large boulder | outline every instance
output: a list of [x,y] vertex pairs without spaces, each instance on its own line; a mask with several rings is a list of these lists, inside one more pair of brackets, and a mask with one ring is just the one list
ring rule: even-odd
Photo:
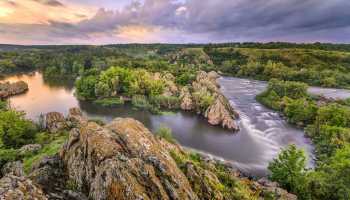
[[[223,94],[221,92],[219,88],[219,84],[217,82],[219,75],[214,71],[207,73],[203,71],[199,71],[197,74],[196,79],[192,84],[192,95],[188,88],[184,87],[181,91],[180,95],[181,103],[181,108],[184,110],[197,110],[197,112],[201,114],[208,119],[208,123],[212,125],[218,125],[224,128],[235,131],[240,130],[235,120],[239,117]],[[214,101],[207,107],[203,109],[200,104],[201,97],[197,98],[194,102],[192,96],[195,96],[197,94],[204,94],[209,97],[213,97]]]
[[46,200],[48,199],[45,195],[41,188],[36,186],[30,179],[23,177],[19,177],[12,174],[8,174],[1,178],[0,181],[0,199],[3,200],[27,200],[25,199],[32,200]]
[[227,101],[223,95],[219,94],[213,104],[208,107],[204,115],[208,120],[208,122],[212,125],[220,125],[224,128],[228,128],[227,129],[236,131],[240,129],[239,128],[235,120],[236,118],[235,113],[231,106],[230,106],[228,101]]
[[26,82],[22,81],[17,81],[19,82],[11,83],[7,82],[3,83],[0,83],[0,98],[6,98],[15,95],[23,93],[27,91],[28,89],[28,84]]
[[47,130],[51,133],[56,133],[67,128],[67,124],[65,118],[62,113],[56,112],[50,112],[45,115],[45,126]]
[[84,121],[76,128],[71,131],[69,140],[65,146],[61,153],[70,180],[74,180],[75,184],[80,191],[84,191],[88,194],[90,199],[166,199],[198,199],[196,194],[192,190],[188,180],[178,167],[170,155],[150,132],[139,122],[133,119],[123,119],[119,118],[104,127],[92,122]]

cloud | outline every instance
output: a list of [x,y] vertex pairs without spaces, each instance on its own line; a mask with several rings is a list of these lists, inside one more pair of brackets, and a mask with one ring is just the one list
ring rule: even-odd
[[55,0],[33,0],[33,1],[46,5],[56,7],[62,7],[65,5],[59,1]]
[[[213,42],[236,41],[273,41],[312,42],[316,41],[327,42],[350,42],[350,0],[290,0],[286,1],[276,0],[217,0],[213,1],[205,0],[189,0],[185,1],[165,0],[144,0],[142,1],[132,1],[122,9],[116,9],[102,8],[87,12],[78,11],[79,6],[73,6],[64,1],[63,8],[57,4],[53,9],[59,9],[51,16],[47,16],[44,23],[40,23],[42,31],[36,30],[34,35],[29,30],[36,28],[38,23],[32,23],[25,26],[28,40],[33,36],[33,43],[45,43],[49,41],[68,43],[76,42],[87,43],[154,42]],[[12,33],[20,36],[24,23],[12,23],[10,27],[0,25],[0,43],[5,33]],[[32,0],[54,4],[56,0]],[[62,9],[70,11],[68,16]],[[11,0],[20,5],[17,0]],[[0,22],[2,18],[0,8]],[[39,34],[43,37],[35,37]],[[52,7],[50,4],[45,6]]]

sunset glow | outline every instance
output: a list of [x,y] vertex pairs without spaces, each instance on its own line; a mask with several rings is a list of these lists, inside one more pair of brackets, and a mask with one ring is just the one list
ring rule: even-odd
[[239,0],[228,1],[222,0],[211,1],[191,0],[122,0],[118,1],[108,0],[68,0],[0,0],[0,43],[29,44],[97,44],[139,42],[143,43],[154,42],[169,42],[173,43],[243,41],[268,41],[313,42],[317,41],[324,42],[350,42],[350,1],[345,0],[327,1],[321,1],[307,0],[302,2],[298,0],[282,1],[271,0],[264,2],[252,0],[245,1]]

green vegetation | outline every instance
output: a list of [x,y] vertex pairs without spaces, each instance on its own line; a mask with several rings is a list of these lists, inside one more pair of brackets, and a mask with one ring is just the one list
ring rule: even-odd
[[36,132],[36,128],[34,124],[28,120],[24,119],[24,114],[16,111],[10,110],[6,111],[4,111],[0,112],[0,145],[1,147],[10,148],[18,148],[24,145],[32,142]]
[[95,103],[102,106],[107,107],[114,107],[119,105],[123,105],[125,103],[123,99],[121,98],[105,98],[103,99],[99,99],[94,101],[94,103]]
[[219,48],[209,46],[204,48],[204,50],[209,56],[219,70],[229,75],[244,77],[249,77],[261,80],[268,80],[272,78],[276,78],[282,80],[306,82],[311,85],[315,85],[329,87],[333,87],[350,88],[350,73],[349,69],[350,63],[350,53],[346,52],[302,49],[277,49],[233,48],[229,48],[225,47]]
[[305,195],[303,189],[302,185],[305,181],[306,177],[306,158],[304,153],[302,150],[298,150],[295,145],[290,145],[287,149],[283,150],[276,159],[275,159],[269,164],[268,168],[271,172],[270,180],[279,182],[282,187],[293,193],[301,195]]
[[169,142],[173,144],[177,143],[176,139],[173,137],[172,130],[164,125],[161,125],[156,132],[156,136],[157,136],[164,139]]
[[58,134],[51,136],[52,137],[48,136],[47,137],[48,133],[44,133],[40,136],[42,137],[44,136],[47,140],[43,143],[42,139],[37,138],[38,140],[38,144],[42,144],[43,148],[38,152],[34,154],[25,155],[23,158],[23,163],[24,171],[27,173],[31,170],[32,166],[37,162],[48,156],[52,156],[58,153],[61,148],[68,138],[68,134],[63,132],[63,133]]
[[273,161],[269,167],[271,174],[271,179],[277,181],[286,189],[297,194],[300,199],[348,199],[350,192],[348,189],[350,185],[347,169],[350,163],[349,149],[350,147],[350,108],[346,103],[340,102],[324,102],[320,99],[308,96],[305,85],[297,82],[281,81],[273,80],[269,82],[268,89],[257,97],[258,100],[270,108],[280,111],[286,116],[288,121],[305,128],[306,133],[313,141],[316,148],[317,162],[317,166],[315,170],[306,170],[304,153],[292,146],[281,152],[278,158]]
[[[7,105],[4,106],[5,109],[0,109],[0,169],[8,162],[19,160],[23,160],[26,172],[28,172],[33,164],[37,161],[46,156],[54,155],[59,152],[59,150],[67,138],[68,133],[49,134],[45,132],[40,128],[39,124],[35,124],[31,121],[24,118],[24,113],[9,109],[7,109]],[[38,152],[20,153],[19,149],[23,146],[29,144],[39,144],[44,147]]]

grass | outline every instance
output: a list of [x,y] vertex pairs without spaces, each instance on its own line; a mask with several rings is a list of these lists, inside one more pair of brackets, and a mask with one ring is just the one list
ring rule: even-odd
[[173,144],[177,143],[176,139],[173,137],[172,130],[169,128],[163,125],[162,124],[156,132],[156,135],[159,137],[164,139],[169,142]]
[[113,107],[121,105],[124,105],[124,101],[121,97],[119,98],[107,98],[96,100],[95,99],[94,103],[105,107]]
[[30,155],[25,156],[25,157],[23,160],[23,164],[25,173],[29,173],[33,165],[45,157],[50,156],[52,156],[58,153],[62,146],[65,142],[67,139],[68,135],[67,134],[63,134],[59,136],[57,136],[50,142],[44,145],[43,147],[38,153]]

